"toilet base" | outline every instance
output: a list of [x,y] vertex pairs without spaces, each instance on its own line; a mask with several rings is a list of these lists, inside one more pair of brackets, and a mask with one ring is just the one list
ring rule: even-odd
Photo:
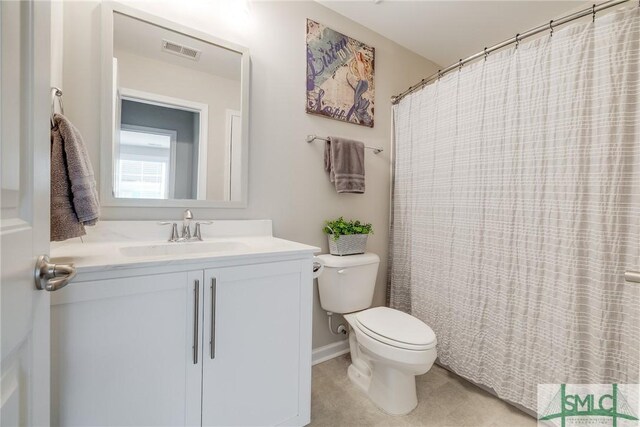
[[406,373],[388,366],[374,366],[368,393],[371,400],[386,413],[393,415],[406,415],[415,409],[418,403],[417,399],[415,375]]
[[348,376],[352,383],[362,391],[368,395],[369,386],[371,381],[371,376],[364,374],[352,363],[348,368]]
[[364,373],[353,364],[348,367],[348,377],[353,384],[368,396],[375,405],[384,412],[391,415],[405,415],[414,410],[418,403],[417,399],[415,377],[394,369],[377,367],[373,369],[373,375],[368,375]]
[[355,334],[353,333],[349,336],[352,363],[348,368],[348,376],[351,382],[368,396],[376,406],[384,412],[391,415],[405,415],[411,412],[417,405],[417,398],[415,380],[415,374],[394,368],[392,364],[386,362],[376,363],[374,359],[368,356],[358,344]]

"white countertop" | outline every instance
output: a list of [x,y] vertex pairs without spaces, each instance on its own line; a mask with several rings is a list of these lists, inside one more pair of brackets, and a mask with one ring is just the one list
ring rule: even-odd
[[[277,238],[271,236],[271,220],[248,220],[246,221],[215,221],[213,226],[202,226],[203,241],[175,242],[166,242],[170,231],[170,227],[159,227],[155,221],[102,221],[95,227],[87,228],[87,236],[63,242],[52,242],[51,247],[51,263],[73,263],[79,273],[92,273],[125,269],[175,265],[203,264],[210,261],[258,259],[274,255],[312,254],[321,251],[317,247]],[[137,254],[133,248],[154,246],[158,250],[170,245],[168,249],[177,251],[194,249],[196,253],[152,254]],[[206,249],[217,244],[229,245],[229,249],[208,251]],[[179,248],[178,245],[186,245],[190,248]]]

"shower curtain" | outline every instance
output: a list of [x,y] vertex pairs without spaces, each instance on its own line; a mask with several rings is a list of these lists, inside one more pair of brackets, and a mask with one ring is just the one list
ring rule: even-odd
[[445,76],[394,106],[395,149],[390,261],[389,306],[409,312],[431,326],[437,335],[439,362],[464,377],[493,389],[499,397],[536,411],[537,383],[638,383],[640,323],[639,284],[624,282],[624,270],[640,270],[640,7],[600,16],[592,23],[579,23],[501,52]]

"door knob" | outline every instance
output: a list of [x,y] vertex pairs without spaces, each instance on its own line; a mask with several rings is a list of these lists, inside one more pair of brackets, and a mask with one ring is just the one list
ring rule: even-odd
[[39,256],[35,267],[35,280],[36,288],[40,290],[55,291],[67,285],[76,275],[76,267],[72,264],[57,264],[51,263],[49,258],[46,254],[41,256]]

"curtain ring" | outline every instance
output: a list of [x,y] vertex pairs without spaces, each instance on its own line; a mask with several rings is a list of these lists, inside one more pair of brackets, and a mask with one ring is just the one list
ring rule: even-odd
[[485,47],[484,50],[484,60],[486,61],[488,56],[487,47]]
[[459,61],[458,70],[461,71],[462,69],[463,64],[462,59],[459,59]]
[[592,22],[595,23],[596,15],[596,4],[593,4],[592,9]]
[[438,80],[440,80],[442,76],[442,72],[441,71],[443,70],[438,70]]
[[550,32],[550,37],[554,36],[553,35],[554,30],[553,26],[553,22],[555,21],[551,20],[550,20],[549,24]]
[[518,33],[515,38],[516,42],[515,50],[516,49],[518,49],[520,42],[520,34]]

